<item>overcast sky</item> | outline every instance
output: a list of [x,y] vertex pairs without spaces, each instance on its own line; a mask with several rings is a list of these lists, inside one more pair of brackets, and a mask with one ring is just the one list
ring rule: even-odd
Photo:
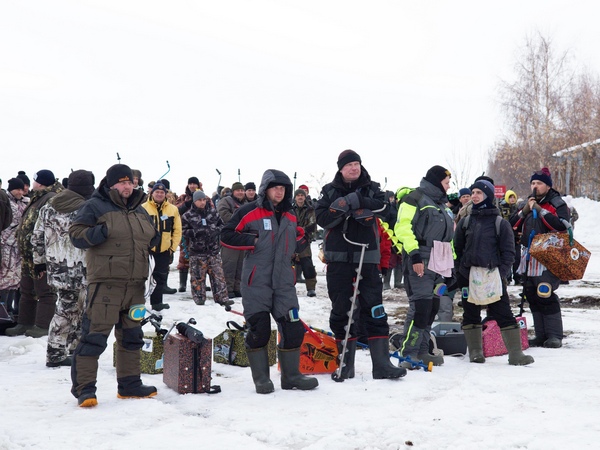
[[5,181],[23,169],[31,176],[39,169],[50,169],[61,179],[73,169],[93,169],[99,181],[119,153],[122,162],[141,170],[146,183],[162,175],[170,162],[172,188],[181,193],[189,175],[198,176],[210,193],[217,187],[217,168],[223,173],[221,185],[232,185],[241,170],[241,182],[258,181],[266,168],[277,168],[297,177],[297,186],[325,174],[326,181],[334,176],[338,152],[348,148],[356,149],[373,178],[391,189],[416,184],[430,166],[454,164],[460,155],[468,154],[474,173],[483,170],[489,149],[500,134],[502,123],[497,102],[500,79],[511,79],[518,52],[527,35],[539,31],[552,38],[558,50],[570,49],[577,62],[600,74],[596,1],[552,1],[548,0],[489,2],[473,1],[222,1],[32,0],[0,2],[0,147],[4,156],[0,176]]

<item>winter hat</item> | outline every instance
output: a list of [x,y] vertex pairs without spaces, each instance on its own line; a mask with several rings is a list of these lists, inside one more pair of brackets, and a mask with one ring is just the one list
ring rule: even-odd
[[505,193],[505,197],[504,198],[506,202],[508,202],[510,197],[513,196],[516,198],[514,199],[518,199],[518,198],[515,192],[511,190],[509,190]]
[[338,157],[337,164],[339,171],[348,163],[358,161],[356,162],[362,163],[360,156],[354,151],[350,149],[348,149],[341,152]]
[[234,182],[231,188],[232,191],[239,190],[245,190],[245,189],[244,185],[240,182]]
[[163,190],[166,194],[168,190],[166,186],[161,182],[156,182],[152,188],[151,194],[158,190]]
[[75,192],[79,194],[86,199],[90,198],[94,190],[95,176],[91,171],[83,170],[76,170],[71,173],[68,178],[68,189]]
[[254,182],[249,182],[244,185],[245,190],[253,189],[251,190],[256,190],[256,186]]
[[308,196],[309,190],[309,189],[307,185],[304,184],[299,186],[299,189],[303,189],[306,193]]
[[493,185],[495,185],[494,180],[488,176],[482,175],[475,179],[475,183],[477,181],[483,180],[487,181]]
[[34,181],[35,181],[41,185],[46,186],[51,186],[56,182],[56,178],[53,173],[52,171],[43,169],[37,172],[34,176]]
[[170,181],[166,179],[162,179],[157,181],[157,183],[159,183],[163,184],[166,188],[168,190],[170,190]]
[[464,195],[471,195],[471,190],[468,188],[463,188],[459,190],[458,196],[459,198],[463,196]]
[[142,178],[142,174],[140,170],[132,169],[132,172],[133,176],[138,178],[138,186],[142,187],[144,183]]
[[424,179],[440,189],[444,194],[446,191],[444,187],[443,187],[441,183],[446,177],[450,177],[451,173],[445,168],[439,165],[435,165],[428,170]]
[[68,186],[69,182],[67,177],[66,177],[62,179],[61,184],[62,184],[64,188],[68,188]]
[[230,188],[228,187],[223,187],[220,192],[220,197],[224,197],[230,195],[231,195],[232,192]]
[[193,202],[195,202],[198,200],[207,198],[206,194],[202,191],[200,190],[196,190],[193,194]]
[[484,200],[478,205],[473,205],[474,208],[479,209],[479,208],[492,207],[493,206],[494,196],[495,189],[493,184],[486,180],[479,180],[474,183],[471,187],[471,191],[476,188],[482,191],[484,195]]
[[298,195],[304,195],[306,198],[306,194],[307,195],[305,190],[300,188],[295,191],[294,196],[295,198]]
[[552,181],[551,174],[548,168],[545,167],[540,170],[535,172],[531,177],[530,182],[534,180],[538,180],[544,183],[550,187],[552,187]]
[[106,175],[106,181],[108,186],[111,187],[120,182],[127,181],[133,182],[133,176],[132,171],[128,165],[122,164],[115,164],[108,169]]
[[31,185],[29,177],[26,175],[25,171],[19,171],[17,177],[23,181],[24,185],[30,186]]
[[200,182],[198,178],[194,176],[193,176],[189,178],[187,183],[188,185],[193,183],[199,186],[200,186]]
[[23,181],[19,178],[13,178],[8,181],[8,189],[7,189],[9,192],[16,189],[24,189],[25,185]]

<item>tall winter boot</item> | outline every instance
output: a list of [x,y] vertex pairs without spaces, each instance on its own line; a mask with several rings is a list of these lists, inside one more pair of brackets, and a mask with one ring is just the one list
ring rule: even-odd
[[530,355],[526,355],[522,352],[521,341],[521,333],[519,325],[515,324],[508,327],[501,328],[501,334],[505,345],[509,353],[509,365],[527,365],[534,362],[534,358]]
[[546,334],[544,322],[544,316],[540,311],[532,312],[534,329],[535,333],[535,337],[533,339],[529,339],[529,347],[542,347],[547,338],[546,339]]
[[300,348],[290,349],[286,349],[278,348],[278,354],[281,370],[281,385],[282,389],[287,390],[295,388],[301,390],[310,390],[315,388],[318,386],[318,382],[317,378],[304,376],[299,370],[300,354]]
[[397,367],[392,364],[390,360],[389,343],[387,337],[380,337],[376,338],[368,338],[369,346],[372,362],[372,375],[374,379],[394,379],[402,377],[407,374],[407,370],[402,367]]
[[390,290],[392,289],[390,285],[391,276],[392,274],[390,270],[388,269],[387,273],[384,275],[383,280],[383,290]]
[[[405,323],[406,332],[405,333],[405,337],[402,343],[399,353],[404,357],[409,358],[414,362],[418,361],[420,357],[418,357],[425,334],[425,330],[415,326],[412,320],[407,327]],[[410,370],[415,368],[409,361],[401,361],[398,366]]]
[[430,362],[435,366],[439,366],[443,365],[444,361],[443,355],[439,354],[437,355],[431,354],[429,350],[430,334],[429,330],[423,330],[423,338],[422,338],[418,354],[416,359],[423,361],[424,364],[429,364]]
[[179,277],[180,283],[179,288],[179,292],[186,292],[187,281],[188,277],[188,270],[183,269],[179,271]]
[[543,315],[543,321],[545,329],[547,340],[543,342],[543,347],[548,348],[558,348],[562,347],[563,329],[563,325],[562,318],[560,310],[559,312],[552,314]]
[[402,282],[403,274],[402,270],[402,266],[403,265],[399,264],[394,268],[393,272],[394,274],[394,288],[399,289],[403,288],[404,286]]
[[[357,338],[352,338],[354,339],[349,339],[346,348],[346,353],[343,361],[344,365],[341,371],[341,378],[343,379],[354,378],[355,374],[355,369],[354,365],[355,359],[355,355],[357,343]],[[338,359],[341,359],[341,355],[343,347],[342,340],[336,340],[337,347],[339,354]]]
[[274,392],[274,387],[273,383],[270,379],[270,371],[268,357],[268,351],[267,346],[255,349],[246,348],[246,350],[252,373],[252,377],[255,385],[256,392],[260,394],[266,394]]
[[482,347],[482,326],[474,324],[469,324],[462,327],[467,345],[469,356],[470,362],[477,363],[485,363],[485,359]]

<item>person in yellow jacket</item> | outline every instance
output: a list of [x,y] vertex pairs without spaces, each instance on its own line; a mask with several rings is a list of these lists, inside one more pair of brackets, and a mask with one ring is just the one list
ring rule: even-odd
[[163,290],[166,285],[172,255],[176,250],[180,243],[182,235],[182,226],[181,219],[178,208],[167,200],[167,187],[158,181],[153,187],[148,200],[142,205],[151,217],[161,237],[160,244],[152,248],[150,252],[154,259],[155,264],[153,274],[156,285],[150,297],[151,306],[154,310],[159,311],[170,307],[168,304],[163,302]]

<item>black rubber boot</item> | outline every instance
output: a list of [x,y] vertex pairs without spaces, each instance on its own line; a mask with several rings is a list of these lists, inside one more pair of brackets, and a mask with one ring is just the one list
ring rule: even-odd
[[[419,328],[414,325],[414,322],[410,322],[408,327],[406,336],[403,341],[399,353],[404,357],[408,357],[413,361],[419,361],[418,355],[426,332],[424,329]],[[409,361],[403,361],[399,363],[399,367],[410,370],[416,369]]]
[[482,325],[469,324],[462,327],[467,345],[469,357],[470,362],[477,363],[485,363],[485,359],[482,347]]
[[553,314],[543,315],[543,321],[547,338],[542,345],[547,348],[558,348],[562,347],[563,329],[563,325],[561,313],[558,312]]
[[122,399],[135,398],[149,398],[157,395],[157,391],[156,387],[144,385],[139,377],[129,376],[131,377],[126,377],[117,379],[118,385],[118,392],[117,397]]
[[[355,378],[355,369],[354,365],[355,361],[355,355],[357,344],[357,339],[349,339],[346,348],[346,354],[344,358],[344,365],[341,371],[341,379]],[[341,358],[341,354],[343,347],[342,340],[336,340],[337,347],[339,352],[338,359],[339,361]]]
[[268,357],[268,350],[266,346],[258,349],[252,349],[246,348],[247,355],[249,361],[256,392],[260,394],[266,394],[274,392],[274,387],[273,383],[270,379],[270,371]]
[[188,271],[186,270],[180,270],[179,273],[180,284],[179,287],[179,292],[186,292],[187,281],[188,277]]
[[368,340],[372,363],[372,374],[374,379],[394,379],[402,377],[407,374],[407,370],[402,367],[397,367],[392,364],[390,360],[389,343],[387,338],[372,338]]
[[278,354],[281,370],[281,387],[285,390],[295,389],[304,390],[310,390],[316,388],[318,385],[318,380],[313,377],[308,377],[302,374],[299,369],[300,355],[300,348],[290,349],[284,349],[278,348]]
[[539,347],[543,346],[543,345],[546,340],[546,335],[544,323],[544,315],[540,311],[536,312],[532,312],[534,329],[535,333],[535,337],[533,339],[529,339],[529,347]]

